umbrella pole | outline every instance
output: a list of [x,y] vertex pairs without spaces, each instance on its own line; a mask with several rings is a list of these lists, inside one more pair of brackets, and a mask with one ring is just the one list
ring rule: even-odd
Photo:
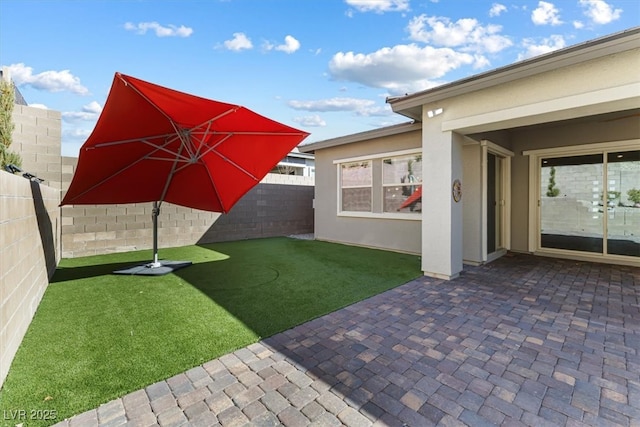
[[155,201],[153,203],[152,217],[153,227],[153,261],[148,263],[114,271],[114,274],[139,275],[163,275],[193,264],[191,261],[171,261],[165,260],[161,262],[158,259],[158,216],[160,212],[160,206],[161,202]]
[[159,206],[157,201],[154,201],[152,213],[153,231],[153,254],[154,258],[152,263],[147,266],[153,268],[162,266],[158,259],[158,217],[160,210]]

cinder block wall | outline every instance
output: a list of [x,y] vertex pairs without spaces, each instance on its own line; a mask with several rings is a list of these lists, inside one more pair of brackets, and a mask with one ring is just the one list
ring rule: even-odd
[[[195,244],[295,234],[313,233],[313,215],[314,179],[310,177],[269,174],[238,202],[229,213],[224,215],[163,203],[158,222],[158,247],[177,247]],[[62,206],[62,256],[68,258],[152,248],[152,202],[139,204]],[[77,158],[62,157],[62,189],[68,188],[77,163]]]
[[0,171],[0,369],[0,386],[5,379],[14,356],[18,348],[59,261],[61,252],[59,235],[60,227],[59,190],[30,181],[20,176]]
[[279,177],[298,178],[306,178],[284,175],[270,175],[243,197],[232,209],[229,213],[221,216],[202,235],[197,243],[207,243],[298,234],[313,233],[314,218],[313,209],[314,187],[307,185],[268,183],[272,180],[277,181],[285,180]]
[[12,135],[13,139],[11,150],[20,153],[23,161],[22,169],[32,173],[45,180],[43,184],[59,189],[61,188],[61,113],[57,111],[38,108],[21,105],[14,105],[13,120],[15,127]]

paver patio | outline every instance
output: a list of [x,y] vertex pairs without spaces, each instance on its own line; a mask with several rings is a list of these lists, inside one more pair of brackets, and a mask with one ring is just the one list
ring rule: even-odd
[[271,426],[370,426],[490,425],[531,426],[640,426],[640,268],[562,260],[518,254],[510,254],[486,266],[466,267],[460,278],[449,282],[424,277],[294,328],[118,399],[62,422],[56,426],[237,426],[248,425]]

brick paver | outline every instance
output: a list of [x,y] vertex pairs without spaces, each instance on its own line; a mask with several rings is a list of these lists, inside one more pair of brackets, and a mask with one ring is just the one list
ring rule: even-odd
[[495,425],[531,426],[556,425],[640,426],[640,268],[608,265],[510,254],[485,266],[465,268],[459,279],[448,282],[423,277],[384,293],[309,322],[145,388],[59,423],[58,426],[118,426],[122,425],[223,426],[259,425],[268,426],[378,426],[470,426]]

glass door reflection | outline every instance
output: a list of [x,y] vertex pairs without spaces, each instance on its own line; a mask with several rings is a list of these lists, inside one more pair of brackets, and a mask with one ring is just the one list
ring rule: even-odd
[[607,237],[607,253],[610,254],[640,257],[640,151],[619,152],[607,153],[607,207],[606,211]]
[[603,179],[604,167],[602,154],[552,158],[543,158],[541,163],[540,202],[540,243],[542,248],[549,248],[599,253],[603,253],[604,222]]

